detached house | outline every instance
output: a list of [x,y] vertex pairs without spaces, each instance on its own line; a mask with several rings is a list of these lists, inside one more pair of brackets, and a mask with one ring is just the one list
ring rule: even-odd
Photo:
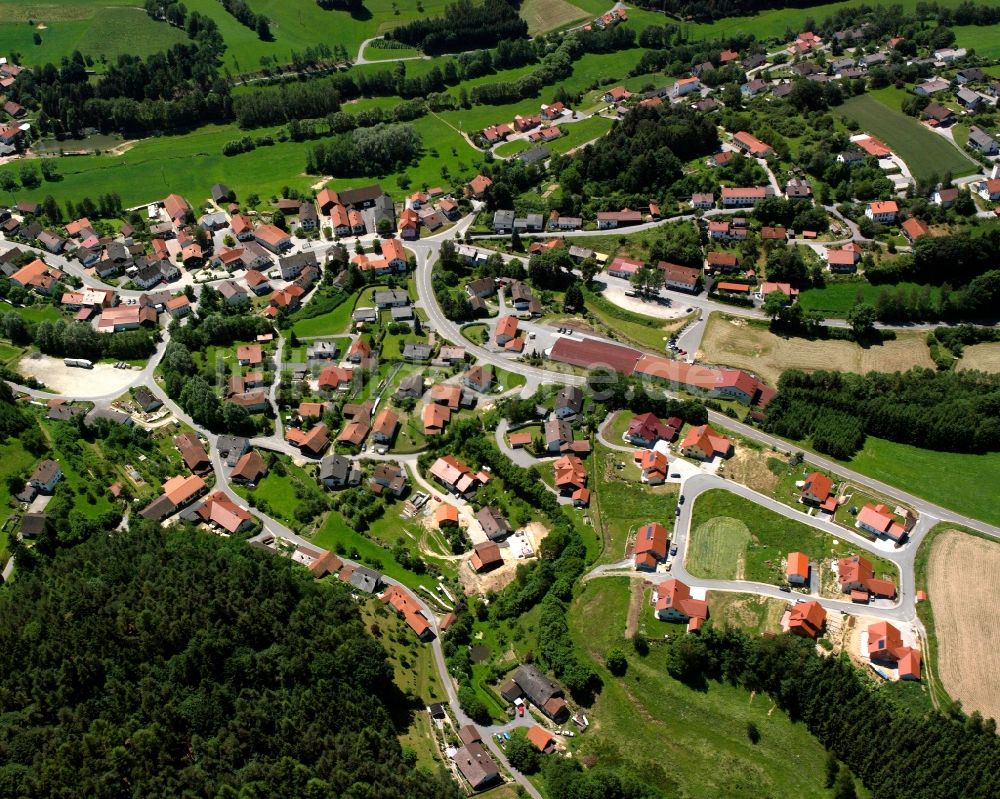
[[708,605],[706,601],[691,598],[690,589],[687,585],[674,578],[661,584],[657,589],[656,614],[660,620],[668,621],[687,622],[689,631],[697,631],[701,626],[702,622],[708,618]]
[[822,632],[826,618],[826,611],[819,602],[812,600],[798,603],[789,611],[788,622],[788,631],[793,634],[809,638],[815,638]]
[[659,523],[649,523],[640,528],[636,535],[634,563],[635,570],[646,571],[655,571],[658,564],[664,562],[667,557],[668,535],[665,527]]
[[896,201],[877,201],[868,204],[865,214],[868,218],[875,222],[885,224],[891,223],[896,220],[898,212],[898,205]]

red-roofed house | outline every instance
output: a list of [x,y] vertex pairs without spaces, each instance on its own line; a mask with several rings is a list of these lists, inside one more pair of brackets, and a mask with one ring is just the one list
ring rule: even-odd
[[803,487],[800,493],[800,498],[803,503],[818,506],[824,505],[830,497],[833,487],[833,480],[827,476],[819,472],[814,472],[806,477]]
[[478,175],[470,181],[469,188],[471,196],[476,199],[482,199],[484,193],[492,184],[492,180],[484,175]]
[[794,585],[804,585],[808,583],[810,567],[808,558],[803,552],[791,552],[787,557],[785,574],[788,582]]
[[882,621],[868,626],[868,654],[871,661],[880,663],[893,667],[898,667],[900,679],[920,680],[920,651],[903,644],[902,637],[900,631],[888,622]]
[[580,458],[574,455],[564,455],[553,462],[556,489],[562,494],[569,495],[581,488],[585,488],[587,481],[587,471]]
[[882,223],[891,223],[895,221],[898,213],[898,204],[894,201],[877,201],[868,204],[865,214],[868,218],[875,222]]
[[862,507],[855,522],[857,527],[877,535],[883,535],[898,542],[905,536],[906,532],[904,525],[900,524],[886,505],[882,504],[874,505],[870,503]]
[[390,585],[382,595],[382,602],[391,606],[396,612],[402,616],[407,624],[421,640],[426,641],[433,637],[434,633],[427,619],[424,615],[415,599],[403,589],[396,585]]
[[636,536],[634,565],[636,570],[655,571],[658,564],[666,560],[667,556],[668,537],[666,529],[662,524],[654,522],[640,527]]
[[816,600],[798,603],[789,611],[788,626],[788,632],[805,637],[814,638],[820,634],[825,623],[826,611]]
[[854,595],[859,592],[864,595],[863,601],[867,601],[869,594],[880,597],[894,598],[896,594],[896,586],[889,580],[875,579],[874,574],[874,568],[871,562],[862,556],[856,555],[840,559],[837,563],[838,579],[842,592],[852,594],[852,600],[859,598]]
[[202,504],[197,510],[198,514],[204,521],[225,531],[231,535],[238,533],[252,526],[253,518],[247,510],[237,505],[225,494],[221,491],[216,491],[206,496]]
[[534,745],[538,750],[544,753],[551,753],[555,748],[555,740],[549,732],[541,726],[536,724],[527,731],[527,740]]
[[517,337],[518,329],[518,321],[516,317],[507,315],[501,318],[497,324],[495,334],[495,343],[499,346],[506,346],[509,342]]
[[270,224],[264,224],[256,227],[253,234],[256,242],[273,253],[278,254],[291,247],[291,240],[289,234],[275,226]]
[[739,149],[755,158],[763,158],[772,154],[773,150],[770,146],[745,131],[740,131],[733,135],[734,143]]
[[[702,621],[707,619],[709,611],[707,601],[692,599],[687,585],[674,578],[661,584],[657,589],[656,614],[659,620],[687,622],[697,619]],[[694,629],[701,625],[696,624]]]
[[930,235],[930,231],[929,227],[919,220],[914,217],[910,217],[903,222],[901,226],[902,232],[911,243],[923,236]]
[[339,390],[346,389],[351,383],[353,374],[352,369],[335,366],[329,366],[324,368],[320,374],[318,386],[322,390]]
[[849,273],[855,272],[857,268],[857,264],[860,259],[860,253],[853,249],[826,249],[825,253],[828,265],[831,271],[840,273],[845,272]]
[[679,430],[683,423],[678,417],[673,417],[665,423],[651,413],[646,413],[634,416],[630,422],[626,432],[626,439],[634,445],[644,447],[651,447],[661,440],[672,442],[676,439]]
[[732,449],[730,441],[706,424],[689,429],[680,446],[683,455],[705,461],[711,460],[715,457],[727,457]]
[[641,479],[651,485],[661,485],[667,480],[669,462],[666,454],[656,450],[636,450],[633,458],[641,471]]

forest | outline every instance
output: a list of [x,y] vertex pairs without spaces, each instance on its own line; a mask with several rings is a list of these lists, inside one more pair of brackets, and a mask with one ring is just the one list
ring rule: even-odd
[[157,525],[134,519],[128,531],[96,536],[49,559],[18,557],[18,577],[0,595],[0,701],[5,721],[0,730],[0,795],[27,797],[87,796],[92,798],[201,796],[234,799],[239,796],[458,799],[459,789],[448,776],[418,768],[401,747],[396,734],[408,724],[410,700],[397,689],[384,651],[364,628],[354,601],[339,585],[320,585],[291,561],[182,526],[166,532]]
[[764,430],[794,440],[809,439],[816,450],[845,460],[862,448],[867,434],[924,448],[955,452],[980,453],[1000,450],[1000,422],[996,410],[1000,401],[1000,377],[974,372],[939,372],[915,367],[909,371],[890,374],[871,372],[865,375],[821,371],[809,374],[796,370],[785,371],[779,379],[777,396],[768,404]]
[[525,38],[528,32],[528,25],[518,14],[517,4],[506,0],[485,0],[478,4],[468,0],[458,0],[445,8],[443,16],[419,19],[387,31],[384,38],[419,48],[430,55],[494,46],[502,40]]
[[937,712],[921,715],[902,709],[872,686],[871,681],[843,655],[837,658],[818,654],[812,642],[793,636],[753,637],[739,630],[710,628],[698,636],[674,636],[668,647],[667,673],[699,691],[710,681],[727,683],[770,696],[795,721],[801,721],[822,744],[859,776],[874,796],[884,799],[963,799],[1000,795],[1000,774],[994,766],[1000,759],[1000,744],[994,720],[983,721],[977,712],[966,718],[957,707],[947,715]]
[[307,154],[306,172],[310,174],[322,174],[337,177],[348,177],[385,174],[413,162],[420,154],[422,139],[413,126],[405,124],[393,125],[380,125],[370,128],[359,128],[349,133],[340,134],[316,144]]

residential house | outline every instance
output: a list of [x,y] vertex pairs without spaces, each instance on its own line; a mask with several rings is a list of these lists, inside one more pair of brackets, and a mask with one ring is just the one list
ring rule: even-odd
[[474,199],[481,200],[485,192],[492,184],[492,180],[484,175],[478,175],[469,182],[469,192]]
[[745,97],[754,97],[768,90],[769,84],[761,78],[754,78],[740,86],[741,94]]
[[575,455],[569,454],[562,456],[553,462],[555,488],[561,495],[572,495],[579,490],[586,488],[588,476],[586,469],[581,459]]
[[242,532],[253,526],[253,518],[247,510],[238,506],[223,491],[216,491],[206,496],[196,513],[203,521],[232,535]]
[[526,735],[528,741],[544,754],[549,754],[555,751],[556,747],[555,739],[549,731],[540,725],[536,724],[529,728]]
[[733,141],[736,147],[745,153],[755,158],[765,158],[773,154],[773,148],[755,137],[748,132],[744,131],[739,131],[733,135]]
[[677,438],[678,432],[682,425],[682,420],[677,417],[671,417],[666,424],[652,413],[648,412],[643,414],[635,415],[630,421],[625,436],[628,441],[637,446],[651,448],[659,441],[673,442]]
[[574,436],[571,424],[566,420],[562,420],[555,418],[545,421],[544,428],[544,438],[547,451],[552,454],[556,454],[568,450],[573,441]]
[[879,536],[885,536],[898,543],[903,539],[907,531],[904,525],[899,523],[888,507],[884,504],[876,504],[868,503],[861,508],[856,519],[856,527]]
[[682,78],[676,81],[671,88],[671,96],[676,98],[685,96],[693,92],[701,91],[702,85],[697,77]]
[[687,622],[689,630],[693,631],[699,629],[702,622],[708,618],[708,603],[703,600],[693,599],[690,594],[690,587],[676,579],[671,579],[657,586],[656,615],[661,620],[668,621]]
[[274,254],[279,254],[291,248],[291,239],[288,233],[271,224],[260,224],[254,230],[254,239],[258,244]]
[[9,276],[10,282],[26,290],[32,290],[38,293],[47,295],[58,280],[62,280],[63,272],[55,267],[50,267],[42,261],[36,258]]
[[680,445],[681,451],[684,456],[706,461],[710,461],[715,457],[727,457],[731,450],[731,444],[728,438],[718,433],[707,424],[690,428]]
[[825,254],[828,266],[831,272],[842,273],[855,272],[857,268],[857,264],[860,259],[860,253],[852,247],[851,249],[826,249]]
[[613,104],[620,103],[628,99],[632,96],[632,93],[623,86],[617,86],[606,91],[602,98],[604,103]]
[[451,411],[449,407],[433,403],[429,403],[422,408],[421,417],[424,436],[432,436],[441,435],[450,419]]
[[514,228],[514,223],[515,215],[513,210],[500,209],[494,213],[492,227],[494,232],[500,234],[507,234],[512,232]]
[[1000,178],[994,178],[982,181],[975,185],[978,195],[987,201],[992,202],[1000,200]]
[[821,634],[826,620],[826,611],[817,600],[801,602],[794,605],[789,612],[787,623],[789,632],[806,638],[816,638]]
[[914,217],[910,217],[902,223],[901,228],[904,235],[911,244],[916,241],[919,237],[930,235],[930,230],[927,225]]
[[310,251],[308,252],[302,252],[280,257],[278,263],[279,269],[282,279],[287,280],[292,280],[296,278],[308,267],[317,267],[318,261],[315,252]]
[[205,482],[200,476],[194,475],[186,477],[177,475],[163,483],[161,496],[145,507],[140,513],[142,517],[150,520],[160,522],[192,503],[206,488]]
[[807,199],[811,198],[812,194],[812,189],[810,184],[804,179],[794,178],[786,183],[785,193],[786,199],[792,200]]
[[493,380],[492,369],[488,366],[477,364],[464,373],[462,380],[463,384],[473,390],[482,393],[486,393],[492,384]]
[[453,494],[465,496],[471,493],[477,485],[477,477],[466,464],[451,455],[447,455],[438,458],[430,469],[431,476],[446,489]]
[[665,452],[653,449],[642,449],[634,452],[634,460],[641,472],[641,481],[653,486],[662,484],[666,482],[669,470],[669,458]]
[[456,767],[473,791],[480,791],[490,787],[501,780],[499,769],[489,753],[480,742],[472,742],[457,750],[452,758]]
[[672,290],[692,292],[697,292],[701,281],[701,269],[693,267],[688,267],[661,261],[657,265],[663,274],[665,287]]
[[390,445],[396,433],[399,422],[398,414],[388,409],[383,409],[375,418],[372,427],[372,439],[375,443],[380,444]]
[[938,103],[931,102],[925,107],[922,113],[935,126],[945,127],[954,122],[955,118],[954,112],[950,109]]
[[291,427],[286,429],[286,441],[299,449],[303,454],[313,457],[319,457],[329,444],[329,432],[327,426],[323,423],[318,423],[308,431],[303,431],[299,428]]
[[936,93],[949,89],[950,85],[949,81],[939,78],[932,78],[924,81],[914,87],[914,93],[920,96],[930,96]]
[[722,206],[727,208],[738,207],[749,207],[772,194],[770,187],[721,187]]
[[886,224],[891,223],[895,221],[898,213],[898,205],[896,201],[876,201],[868,204],[865,215],[874,222]]
[[642,223],[642,214],[638,211],[634,211],[626,208],[620,211],[610,212],[598,212],[596,216],[598,229],[614,229],[619,227]]
[[526,699],[547,717],[558,724],[564,721],[569,717],[569,709],[565,700],[563,690],[538,669],[534,664],[527,664],[519,667],[512,676],[501,688],[501,695],[510,702],[522,697]]
[[[732,272],[739,268],[739,258],[737,254],[730,252],[710,251],[707,255],[706,260],[708,271],[712,273],[717,272]],[[716,286],[717,291],[720,287]]]
[[714,207],[715,201],[714,194],[712,193],[697,192],[691,195],[691,203],[694,208],[706,209],[710,209]]
[[341,581],[349,584],[355,589],[364,593],[371,594],[377,593],[382,584],[382,575],[378,572],[359,565],[348,564],[341,569],[339,577]]
[[564,386],[556,396],[554,404],[554,412],[557,418],[561,419],[565,419],[580,413],[582,409],[584,396],[582,389],[576,386]]
[[175,194],[169,194],[163,201],[163,206],[169,218],[174,225],[179,226],[185,222],[188,214],[191,212],[191,207],[185,199]]
[[267,466],[261,455],[255,450],[251,450],[240,456],[229,477],[235,482],[246,485],[255,485],[267,472]]
[[477,519],[487,537],[492,541],[502,540],[513,532],[511,525],[497,508],[493,506],[485,506],[479,510],[476,516]]
[[497,346],[505,347],[518,336],[518,318],[509,315],[503,317],[498,321],[495,332],[494,340]]
[[932,202],[937,205],[943,208],[950,208],[958,197],[959,189],[952,187],[943,187],[935,190],[932,196]]
[[615,258],[607,268],[608,275],[627,280],[645,266],[643,261],[619,256]]
[[361,473],[353,461],[345,456],[337,454],[331,454],[323,458],[320,462],[318,478],[321,483],[328,488],[339,488],[359,484],[361,479]]
[[62,479],[63,475],[62,469],[56,461],[49,459],[45,459],[38,463],[27,483],[37,492],[48,495],[52,494],[57,483]]
[[870,595],[892,599],[896,596],[896,586],[892,581],[874,578],[874,565],[863,556],[855,555],[839,559],[837,563],[838,580],[842,592],[851,594],[853,601],[867,601]]
[[809,581],[810,566],[808,556],[801,552],[792,552],[787,555],[785,572],[786,580],[793,585],[807,585]]
[[47,524],[47,515],[43,512],[29,512],[24,514],[21,523],[19,531],[21,537],[27,539],[35,539],[44,534]]
[[492,541],[488,541],[475,545],[469,562],[473,569],[478,573],[484,572],[503,565],[503,561],[498,544]]
[[388,491],[398,498],[406,491],[407,477],[405,469],[399,464],[382,462],[376,465],[369,483],[369,488],[376,494],[380,494],[384,491]]
[[[805,504],[823,508],[831,511],[836,508],[836,497],[833,491],[833,480],[823,473],[816,471],[806,477],[800,493],[800,500]],[[832,498],[832,507],[828,507]]]
[[188,432],[174,437],[174,443],[181,455],[186,467],[195,474],[204,474],[211,470],[212,466],[211,461],[197,434]]
[[666,528],[661,523],[653,522],[640,527],[636,535],[634,559],[635,570],[655,572],[658,564],[664,562],[667,558],[668,536]]
[[867,631],[868,645],[868,656],[872,662],[880,663],[898,669],[900,679],[920,680],[920,651],[903,644],[901,632],[888,621],[881,621],[869,626]]

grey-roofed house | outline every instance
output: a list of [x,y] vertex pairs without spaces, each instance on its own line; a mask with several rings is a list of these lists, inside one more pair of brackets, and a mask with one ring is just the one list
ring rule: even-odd
[[131,426],[133,421],[130,415],[112,408],[95,408],[85,416],[85,422],[88,426],[92,426],[101,419],[115,424],[123,424],[127,426]]
[[993,155],[998,153],[998,143],[994,138],[980,128],[974,126],[970,128],[968,141],[968,145],[985,155]]
[[434,349],[429,344],[415,343],[405,343],[402,356],[405,361],[413,362],[426,361],[430,360]]
[[44,533],[47,521],[47,517],[45,513],[27,513],[23,516],[19,532],[23,538],[36,538]]
[[354,322],[378,322],[378,311],[374,308],[366,307],[364,308],[356,308],[351,316]]
[[229,435],[220,435],[217,441],[217,449],[222,457],[226,458],[226,462],[229,467],[234,467],[239,460],[250,448],[250,441],[245,437]]
[[403,379],[394,395],[394,399],[419,398],[424,392],[424,381],[422,375],[418,374],[413,374]]
[[50,420],[59,421],[70,421],[76,416],[84,413],[84,409],[69,403],[62,402],[49,407],[46,418]]
[[473,741],[456,751],[453,757],[456,767],[474,791],[482,790],[496,783],[500,778],[499,770],[488,751],[484,748],[481,742]]
[[39,244],[49,252],[55,254],[61,253],[66,244],[66,240],[57,234],[49,231],[43,231],[38,237]]
[[149,413],[156,410],[162,406],[162,401],[146,386],[140,386],[134,390],[133,398],[144,413]]
[[360,484],[361,474],[352,460],[339,454],[333,454],[325,457],[321,460],[318,477],[320,481],[329,488],[335,488]]
[[407,306],[397,307],[392,307],[390,310],[390,314],[392,321],[408,321],[414,319],[413,307],[408,305]]
[[957,101],[967,110],[976,110],[982,103],[982,97],[975,92],[965,88],[962,88],[957,91],[956,96]]
[[[534,705],[552,720],[558,722],[568,716],[568,710],[562,689],[546,676],[533,664],[527,664],[519,667],[513,676],[512,681],[519,690],[518,697],[522,694]],[[513,692],[505,685],[505,697],[512,701],[508,695]]]
[[514,225],[515,215],[513,210],[497,210],[494,214],[492,227],[495,233],[509,233],[513,231]]
[[308,360],[328,360],[337,358],[339,350],[336,343],[332,341],[315,341],[308,346],[306,355]]
[[280,257],[278,265],[282,279],[291,280],[297,277],[308,266],[318,266],[318,261],[315,252],[311,251],[305,251]]
[[395,289],[389,290],[376,291],[374,295],[376,306],[380,309],[409,305],[410,301],[408,293],[404,290]]
[[543,161],[549,157],[550,153],[546,146],[542,145],[531,148],[523,152],[516,157],[527,165],[534,164]]
[[354,566],[348,566],[340,573],[343,580],[346,571],[346,581],[355,588],[361,591],[372,594],[376,592],[382,584],[382,575],[378,572],[359,565]]
[[511,526],[498,509],[492,506],[485,506],[477,513],[476,517],[484,532],[490,540],[494,541],[503,539],[513,531]]
[[382,194],[375,199],[373,206],[373,219],[376,231],[380,221],[385,220],[389,223],[389,228],[393,230],[397,229],[393,199],[387,194]]
[[556,415],[560,420],[579,413],[582,409],[584,396],[581,388],[574,386],[565,386],[557,395],[555,400],[554,409]]
[[230,190],[229,187],[222,183],[214,183],[211,188],[211,195],[214,202],[221,203],[229,199]]

